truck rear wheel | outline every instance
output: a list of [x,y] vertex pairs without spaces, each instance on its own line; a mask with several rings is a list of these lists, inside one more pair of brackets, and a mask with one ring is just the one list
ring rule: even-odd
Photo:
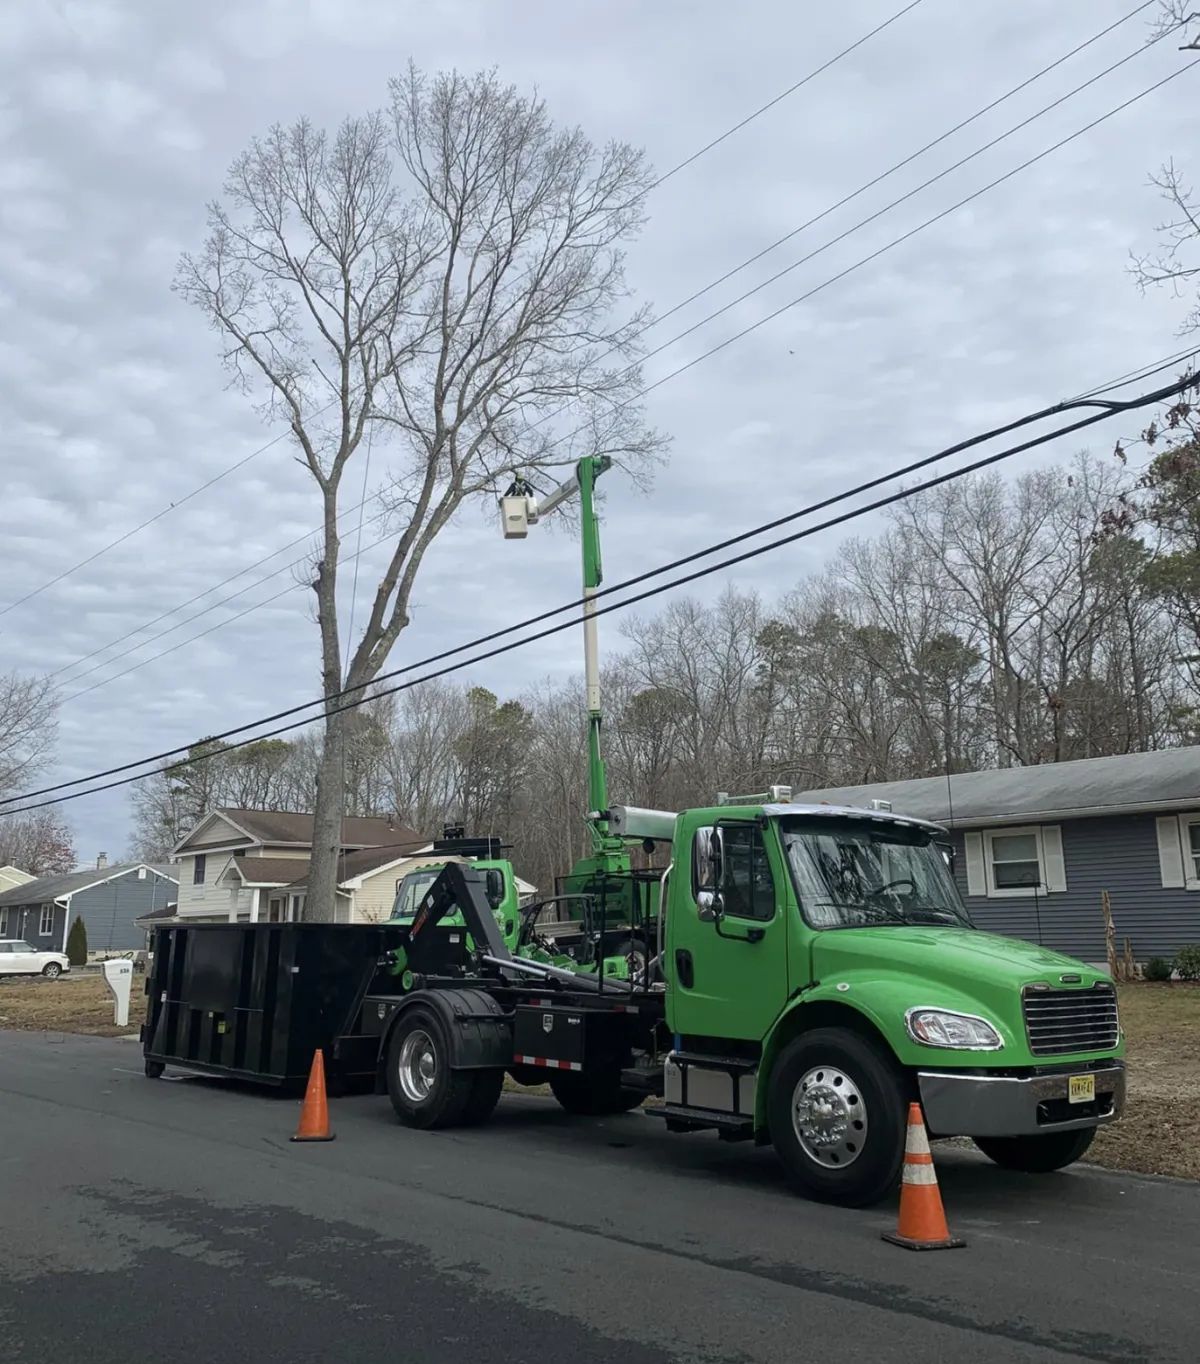
[[453,1070],[450,1065],[450,1046],[441,1019],[431,1010],[414,1006],[402,1015],[392,1034],[388,1049],[387,1076],[388,1094],[397,1117],[407,1126],[423,1129],[451,1127],[463,1122],[473,1093],[477,1071]]
[[469,1071],[472,1078],[472,1088],[463,1113],[462,1121],[464,1125],[475,1125],[483,1123],[491,1116],[499,1101],[503,1088],[505,1072],[501,1069]]
[[1037,1134],[1008,1138],[975,1138],[975,1143],[988,1158],[1003,1168],[1032,1173],[1048,1173],[1065,1167],[1080,1159],[1087,1152],[1095,1136],[1095,1127],[1064,1132]]
[[638,1106],[645,1096],[641,1091],[620,1085],[620,1070],[614,1068],[593,1073],[555,1071],[550,1074],[548,1083],[555,1098],[564,1110],[574,1115],[599,1116],[626,1112]]
[[896,1184],[904,1152],[906,1097],[902,1073],[891,1059],[856,1033],[840,1028],[823,1028],[798,1037],[784,1048],[771,1071],[768,1098],[768,1118],[771,1140],[793,1184],[810,1198],[850,1206],[863,1206],[879,1200]]

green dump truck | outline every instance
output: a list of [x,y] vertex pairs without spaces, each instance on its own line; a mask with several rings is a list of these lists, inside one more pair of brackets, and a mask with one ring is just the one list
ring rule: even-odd
[[614,832],[670,845],[651,957],[641,979],[619,980],[513,954],[487,897],[484,878],[469,864],[447,866],[428,889],[364,1000],[355,1039],[376,1049],[379,1080],[403,1123],[422,1128],[484,1121],[498,1101],[505,1073],[526,1084],[548,1082],[560,1103],[572,1112],[617,1112],[655,1096],[645,1112],[675,1132],[713,1131],[722,1138],[772,1144],[797,1188],[813,1197],[848,1204],[875,1202],[897,1181],[903,1155],[907,1104],[918,1099],[933,1136],[969,1136],[999,1165],[1027,1171],[1054,1171],[1082,1157],[1099,1127],[1123,1109],[1125,1074],[1116,992],[1106,975],[1070,957],[973,928],[946,862],[944,829],[920,820],[874,810],[768,802],[666,813],[615,807],[608,813]]

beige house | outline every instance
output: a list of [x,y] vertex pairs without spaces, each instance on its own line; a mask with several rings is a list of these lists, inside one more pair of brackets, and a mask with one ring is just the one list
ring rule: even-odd
[[0,866],[0,893],[13,889],[21,885],[31,882],[36,879],[33,875],[10,865]]
[[[178,918],[185,922],[291,922],[299,918],[306,896],[306,878],[311,848],[312,816],[304,813],[221,808],[210,812],[172,851],[179,864]],[[388,918],[399,882],[410,869],[446,858],[433,852],[433,842],[388,818],[344,818],[338,892],[332,912],[319,917],[340,922],[377,922]]]

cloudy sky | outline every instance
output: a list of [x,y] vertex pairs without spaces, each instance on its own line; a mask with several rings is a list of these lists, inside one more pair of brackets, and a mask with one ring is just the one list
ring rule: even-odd
[[[661,173],[901,8],[900,0],[836,4],[510,0],[218,0],[202,6],[133,0],[7,0],[0,8],[0,396],[3,422],[0,608],[33,591],[244,458],[276,434],[226,382],[214,333],[169,291],[178,254],[202,242],[205,204],[250,136],[302,114],[325,126],[385,102],[387,80],[411,57],[425,69],[498,67],[505,79],[541,90],[555,119],[644,146]],[[1002,420],[1065,397],[1177,350],[1183,306],[1165,293],[1141,298],[1127,275],[1128,252],[1151,245],[1161,212],[1146,175],[1165,159],[1194,155],[1199,72],[1191,72],[653,392],[649,419],[673,437],[672,456],[647,497],[615,479],[608,489],[604,555],[610,579],[628,575]],[[314,491],[283,441],[0,618],[0,668],[57,673],[63,689],[57,780],[198,738],[315,694],[317,642],[304,590],[246,611],[290,586],[293,549],[110,649],[105,646],[304,535],[318,520]],[[629,253],[630,282],[660,313],[1124,15],[1134,0],[923,0],[909,13],[654,191],[648,227]],[[645,372],[651,382],[818,284],[1186,64],[1172,40],[1143,51],[1153,7],[650,334],[658,344],[1132,52],[1137,57],[980,157],[654,358]],[[508,544],[478,511],[447,535],[418,584],[415,619],[391,659],[394,667],[574,595],[575,545],[561,534]],[[502,694],[578,670],[578,642],[572,632],[471,674]],[[127,846],[128,793],[118,791],[65,805],[82,859]],[[747,566],[731,581],[773,593],[836,556],[833,532]],[[1069,457],[1075,444],[1039,451],[1038,462]],[[238,600],[180,623],[241,587]]]

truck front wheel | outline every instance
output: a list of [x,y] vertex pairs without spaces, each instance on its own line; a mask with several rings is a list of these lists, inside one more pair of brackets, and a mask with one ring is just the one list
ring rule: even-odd
[[781,1051],[769,1078],[768,1115],[771,1140],[792,1182],[806,1195],[817,1200],[860,1207],[878,1201],[894,1186],[899,1174],[905,1143],[906,1094],[902,1072],[881,1049],[849,1030],[825,1027],[796,1038]]
[[402,1015],[393,1032],[389,1043],[386,1078],[389,1097],[397,1117],[407,1126],[424,1129],[451,1127],[464,1121],[474,1093],[476,1071],[451,1069],[449,1044],[442,1022],[431,1009],[413,1007]]
[[1065,1167],[1080,1159],[1088,1151],[1095,1135],[1095,1127],[1064,1132],[1038,1134],[1009,1138],[976,1138],[975,1143],[988,1158],[1003,1168],[1032,1173],[1048,1173]]

